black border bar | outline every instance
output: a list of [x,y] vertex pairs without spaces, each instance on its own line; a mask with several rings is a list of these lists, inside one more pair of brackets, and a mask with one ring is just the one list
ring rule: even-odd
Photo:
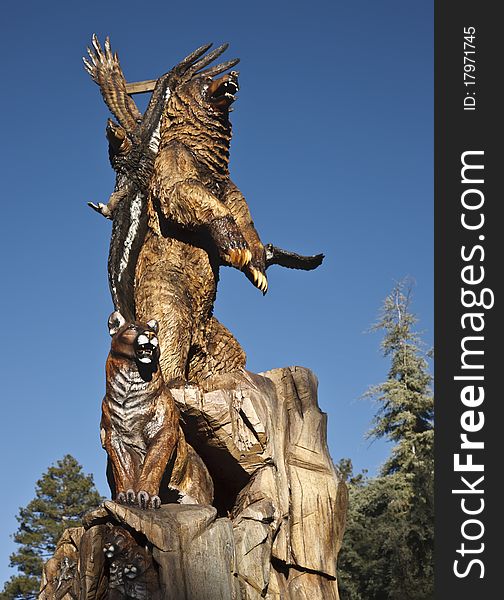
[[435,314],[436,479],[435,598],[490,599],[501,595],[500,576],[504,571],[504,555],[500,546],[503,531],[504,505],[499,489],[504,481],[504,423],[501,416],[504,399],[504,335],[502,297],[504,222],[504,150],[503,119],[504,97],[497,92],[504,73],[504,26],[497,16],[498,2],[453,0],[435,2]]

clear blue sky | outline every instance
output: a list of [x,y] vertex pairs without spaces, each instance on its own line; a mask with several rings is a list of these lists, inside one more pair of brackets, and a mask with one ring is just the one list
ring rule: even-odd
[[109,33],[128,81],[156,78],[201,43],[230,41],[227,57],[240,56],[240,94],[233,113],[232,176],[246,196],[263,241],[305,253],[325,252],[324,266],[311,273],[269,269],[269,293],[263,298],[239,272],[223,269],[216,309],[217,317],[231,329],[248,353],[248,369],[255,371],[296,364],[312,368],[319,378],[319,402],[328,415],[328,435],[332,457],[351,457],[356,468],[374,473],[389,452],[385,443],[364,440],[376,407],[360,398],[368,386],[385,379],[389,364],[379,355],[379,335],[364,333],[376,318],[378,308],[396,280],[408,275],[416,280],[413,305],[427,344],[432,344],[433,326],[433,25],[432,2],[315,0],[309,3],[289,0],[224,3],[206,2],[87,2],[11,2],[2,9],[2,113],[3,117],[1,234],[3,342],[1,348],[3,431],[0,437],[3,485],[0,542],[0,583],[14,572],[7,566],[18,509],[33,499],[35,482],[47,467],[68,452],[76,457],[106,495],[105,454],[99,443],[100,402],[104,391],[104,364],[110,342],[105,323],[112,308],[107,286],[106,265],[110,224],[87,207],[87,200],[104,201],[113,188],[114,175],[108,163],[104,128],[108,113],[96,86],[82,68],[81,58],[95,31],[101,40]]

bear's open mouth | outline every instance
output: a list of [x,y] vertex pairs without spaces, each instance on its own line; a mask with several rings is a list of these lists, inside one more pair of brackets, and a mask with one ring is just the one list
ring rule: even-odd
[[239,89],[238,80],[238,72],[233,71],[212,82],[208,87],[207,94],[208,101],[215,105],[221,106],[226,105],[230,105],[236,99],[235,96]]

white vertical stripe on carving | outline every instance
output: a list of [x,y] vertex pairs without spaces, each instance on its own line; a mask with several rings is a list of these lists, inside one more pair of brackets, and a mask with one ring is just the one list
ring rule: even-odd
[[[151,151],[157,154],[159,148],[160,138],[160,131],[161,119],[160,119],[149,141],[149,147]],[[170,88],[167,88],[165,93],[164,104],[167,102],[171,94]]]
[[139,191],[131,203],[130,210],[130,223],[127,235],[124,244],[124,249],[119,268],[118,281],[121,281],[122,275],[124,271],[127,267],[132,246],[138,231],[140,221],[143,197],[143,195]]

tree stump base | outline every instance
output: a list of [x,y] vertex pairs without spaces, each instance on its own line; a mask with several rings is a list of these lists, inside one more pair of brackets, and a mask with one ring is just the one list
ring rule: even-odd
[[[335,562],[343,539],[348,492],[333,466],[326,444],[326,415],[318,408],[315,376],[307,368],[291,367],[267,372],[259,375],[247,372],[220,375],[210,378],[201,386],[189,385],[171,390],[181,411],[185,435],[205,462],[214,480],[216,492],[214,506],[167,504],[156,510],[145,510],[109,502],[86,516],[83,528],[76,529],[69,539],[62,538],[54,556],[46,565],[41,598],[45,600],[122,600],[258,600],[262,598],[280,600],[339,600]],[[112,539],[116,555],[106,555]]]

